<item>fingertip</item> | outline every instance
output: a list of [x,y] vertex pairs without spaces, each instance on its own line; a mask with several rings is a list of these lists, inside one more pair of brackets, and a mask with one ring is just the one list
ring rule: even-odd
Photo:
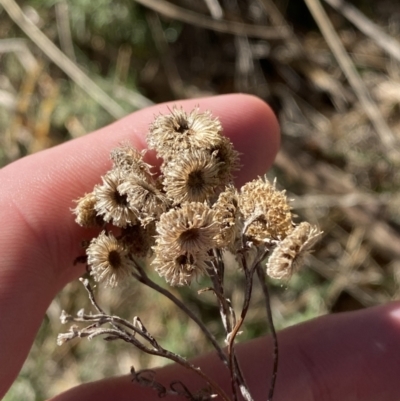
[[247,181],[266,173],[273,163],[280,146],[280,130],[278,121],[273,111],[268,104],[259,98],[251,95],[232,95],[232,109],[226,118],[224,126],[228,135],[230,136],[235,147],[241,154],[241,163],[242,167],[237,177],[236,182],[239,186]]

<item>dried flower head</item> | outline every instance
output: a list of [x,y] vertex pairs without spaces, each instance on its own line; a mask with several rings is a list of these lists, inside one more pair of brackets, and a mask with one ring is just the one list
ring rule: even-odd
[[133,263],[129,258],[129,248],[124,245],[124,243],[117,240],[112,233],[105,233],[104,231],[97,237],[92,240],[86,251],[88,258],[87,260],[91,270],[90,273],[97,282],[103,282],[106,286],[115,287],[118,285],[130,275],[133,267]]
[[111,222],[116,226],[121,227],[125,227],[129,224],[135,224],[137,221],[137,217],[136,213],[129,204],[126,194],[122,194],[118,191],[118,187],[124,182],[126,175],[123,170],[113,169],[104,176],[102,177],[103,185],[96,185],[94,189],[96,200],[95,208],[98,214],[102,216],[104,221]]
[[159,156],[166,160],[172,158],[180,152],[190,149],[209,149],[218,144],[220,140],[221,124],[217,118],[213,118],[209,111],[201,113],[197,107],[188,114],[181,108],[173,107],[171,114],[165,115],[159,115],[151,125],[147,138],[149,148],[156,150]]
[[125,195],[130,208],[134,211],[141,223],[145,226],[151,222],[157,220],[161,214],[165,212],[169,206],[170,203],[166,197],[157,187],[157,183],[149,176],[146,180],[143,176],[139,176],[135,174],[130,174],[125,179],[118,187],[118,191],[123,197]]
[[144,162],[143,158],[146,152],[145,150],[141,151],[141,152],[134,148],[129,144],[122,144],[121,146],[112,150],[110,156],[113,162],[114,168],[126,171],[128,174],[133,173],[140,176],[148,177],[152,175],[150,169],[151,171],[152,166]]
[[167,212],[161,215],[160,219],[156,226],[157,235],[156,242],[157,250],[161,247],[165,249],[168,253],[174,253],[181,254],[186,252],[192,254],[205,253],[216,245],[215,238],[219,231],[219,227],[214,220],[214,212],[210,207],[203,203],[197,202],[185,202],[179,208],[171,209]]
[[77,205],[72,211],[76,216],[75,220],[80,226],[87,227],[93,227],[97,225],[101,226],[103,222],[102,218],[97,215],[97,211],[95,210],[96,198],[93,192],[86,194],[81,198],[76,201]]
[[232,250],[236,240],[239,236],[243,228],[243,217],[239,208],[238,199],[239,195],[236,189],[231,185],[221,192],[217,200],[212,207],[215,212],[215,219],[218,223],[220,227],[220,231],[217,236],[217,240],[219,247],[228,247]]
[[303,222],[296,226],[293,230],[286,238],[279,243],[273,251],[267,263],[267,274],[271,277],[277,279],[289,279],[294,272],[299,270],[303,263],[306,256],[317,241],[322,233],[317,227],[311,225],[307,222]]
[[214,211],[205,204],[198,202],[185,203],[178,208],[170,210],[162,215],[156,226],[156,230],[158,234],[156,237],[156,244],[153,248],[156,257],[151,264],[161,276],[165,277],[166,281],[175,285],[182,285],[185,283],[190,283],[191,279],[205,270],[207,260],[209,260],[208,251],[216,246],[216,237],[219,231],[219,227],[214,220]]
[[200,275],[205,273],[207,266],[206,262],[210,259],[207,254],[196,254],[184,253],[176,255],[172,257],[168,257],[164,254],[158,252],[154,260],[152,261],[152,265],[161,277],[164,277],[168,284],[172,286],[181,286],[190,285],[193,279]]
[[220,164],[214,154],[210,154],[204,151],[196,150],[190,152],[186,152],[181,155],[179,159],[170,162],[164,166],[163,170],[164,176],[163,185],[168,198],[172,199],[174,204],[179,204],[183,202],[202,202],[206,200],[215,193],[216,188],[219,184],[218,173]]
[[233,180],[233,173],[239,169],[240,165],[240,160],[239,153],[235,150],[231,141],[226,136],[221,136],[221,140],[218,144],[211,148],[210,152],[216,152],[216,157],[220,164],[218,175],[221,183],[221,185],[226,185]]
[[239,204],[245,220],[245,225],[247,225],[246,234],[249,238],[258,242],[281,239],[285,238],[293,229],[291,209],[284,191],[277,191],[275,182],[271,185],[267,179],[258,178],[244,185],[241,189],[239,200]]

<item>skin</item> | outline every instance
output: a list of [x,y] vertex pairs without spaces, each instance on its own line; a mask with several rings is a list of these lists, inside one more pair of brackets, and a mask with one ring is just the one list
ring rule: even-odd
[[[88,231],[77,226],[70,211],[74,200],[89,192],[110,167],[109,151],[126,139],[139,149],[145,148],[145,134],[151,121],[158,112],[167,113],[171,103],[140,110],[111,125],[84,137],[21,159],[0,170],[0,216],[3,234],[0,243],[0,313],[1,319],[0,342],[0,396],[4,395],[15,379],[27,355],[46,310],[54,296],[69,282],[83,275],[83,265],[73,266],[72,262],[80,252],[80,240],[88,237]],[[378,400],[400,400],[400,384],[398,378],[400,367],[400,303],[393,303],[356,312],[326,316],[279,332],[280,350],[280,361],[275,400],[317,401]],[[271,110],[261,99],[246,95],[227,95],[215,97],[178,102],[188,111],[198,104],[203,111],[207,109],[220,118],[226,134],[242,154],[242,168],[237,179],[238,186],[265,172],[271,165],[279,146],[279,126]],[[160,398],[152,390],[135,386],[128,376],[78,386],[54,398],[58,401],[75,400],[155,400]],[[260,338],[241,346],[238,352],[247,380],[256,400],[265,400],[268,389],[271,366],[271,344],[269,338]],[[192,390],[204,385],[192,374],[177,365],[158,370],[157,379],[165,384],[180,377]],[[196,362],[229,392],[229,380],[215,355],[211,354],[199,358]],[[154,154],[148,153],[148,162],[155,163]]]

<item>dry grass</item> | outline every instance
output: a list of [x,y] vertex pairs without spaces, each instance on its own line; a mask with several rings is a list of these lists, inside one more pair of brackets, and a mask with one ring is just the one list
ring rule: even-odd
[[[196,96],[240,91],[260,96],[274,107],[282,126],[283,144],[271,174],[278,177],[278,183],[289,190],[297,213],[320,226],[325,234],[307,269],[298,274],[286,286],[273,286],[273,303],[276,325],[280,328],[326,313],[352,310],[382,303],[399,297],[400,263],[400,163],[399,152],[400,112],[400,13],[391,1],[370,2],[352,1],[357,9],[338,7],[340,0],[308,1],[236,0],[179,1],[139,0],[140,5],[122,1],[102,0],[94,11],[86,1],[60,2],[50,8],[33,0],[22,3],[34,28],[17,27],[4,9],[0,14],[0,162],[4,165],[26,155],[81,135],[110,122],[118,116],[154,102]],[[133,362],[137,367],[160,362],[139,355],[124,345],[114,344],[110,347],[100,340],[55,348],[55,338],[61,329],[58,318],[61,309],[73,311],[88,303],[84,291],[78,283],[72,283],[53,301],[21,375],[6,398],[32,400],[48,397],[75,384],[114,374],[126,373]],[[149,325],[155,333],[177,351],[184,353],[182,337],[190,336],[194,354],[207,348],[200,334],[166,303],[138,287],[124,291],[124,307],[118,295],[106,293],[104,304],[125,314],[144,314],[156,304],[161,308]],[[205,293],[198,304],[189,291],[176,291],[178,295],[195,306],[215,332],[219,330],[210,298]],[[245,336],[250,337],[265,332],[264,315],[256,299]],[[242,296],[239,278],[233,274],[232,298],[239,301]],[[67,54],[71,70],[55,66]],[[51,56],[51,47],[41,33],[62,49]],[[104,103],[109,97],[116,105],[104,113]],[[326,17],[332,24],[332,30],[319,31],[318,26],[327,26]],[[0,0],[4,7],[16,4],[9,0]],[[122,30],[109,30],[117,20]]]

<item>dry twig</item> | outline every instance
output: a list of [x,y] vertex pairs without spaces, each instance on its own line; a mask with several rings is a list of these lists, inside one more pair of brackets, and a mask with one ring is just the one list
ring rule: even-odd
[[140,4],[155,11],[164,16],[173,19],[189,24],[207,29],[213,30],[219,32],[237,35],[245,35],[262,39],[271,40],[281,40],[286,38],[286,32],[282,29],[247,24],[233,21],[223,20],[215,20],[209,17],[175,5],[164,0],[135,0]]
[[217,20],[221,20],[223,18],[224,14],[223,10],[221,6],[218,1],[219,0],[204,0],[209,10],[212,17]]
[[21,9],[14,0],[0,0],[0,3],[4,8],[10,17],[41,50],[82,89],[97,102],[112,116],[116,119],[120,118],[127,114],[120,105],[111,98],[59,49],[25,16]]
[[376,24],[370,20],[356,8],[354,6],[343,0],[323,0],[339,12],[359,29],[363,33],[367,36],[391,56],[400,62],[400,43],[394,38],[386,33]]
[[177,99],[181,98],[185,98],[186,96],[181,77],[180,76],[177,67],[171,54],[169,50],[168,44],[165,38],[161,23],[158,15],[150,10],[146,14],[148,24],[151,31],[154,42],[159,53],[170,88],[174,95]]
[[334,28],[325,11],[318,0],[305,0],[305,1],[319,28],[340,66],[342,70],[356,94],[365,111],[375,128],[390,158],[394,156],[398,157],[398,151],[393,148],[396,143],[396,139],[388,125],[387,125],[374,101],[372,99],[364,83],[358,73],[351,59],[344,48]]
[[55,8],[57,25],[58,34],[62,51],[76,64],[76,59],[73,44],[72,37],[69,20],[68,6],[68,2],[64,1],[59,1],[55,4]]

